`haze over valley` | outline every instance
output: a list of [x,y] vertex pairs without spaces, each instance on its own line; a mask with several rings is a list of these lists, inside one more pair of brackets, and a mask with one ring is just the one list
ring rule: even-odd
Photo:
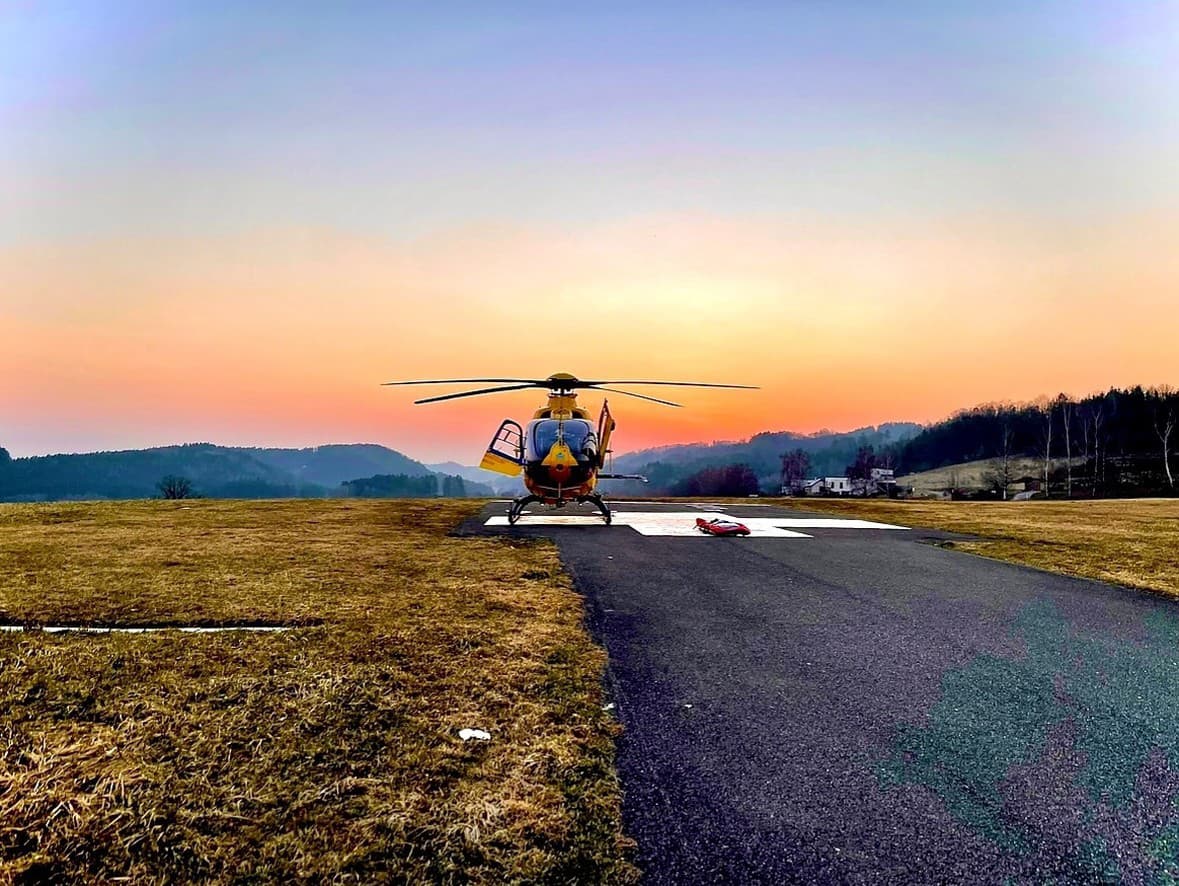
[[[1028,475],[1040,478],[1050,494],[1054,484],[1060,495],[1090,497],[1172,494],[1179,463],[1172,463],[1179,417],[1179,390],[1165,386],[1111,391],[1078,399],[1061,396],[1022,404],[991,404],[964,409],[930,426],[901,421],[842,432],[762,432],[743,441],[675,444],[620,453],[611,458],[611,471],[644,475],[649,482],[604,481],[607,491],[620,496],[700,494],[692,479],[705,472],[741,467],[747,472],[742,494],[779,494],[785,481],[784,455],[800,456],[808,478],[854,473],[857,458],[894,471],[900,478],[921,473],[916,494],[993,491],[998,482],[1005,489]],[[68,499],[132,499],[160,496],[162,479],[176,476],[190,482],[187,494],[218,498],[480,496],[519,493],[520,482],[461,462],[422,463],[396,450],[378,444],[335,444],[299,449],[228,447],[202,443],[140,450],[17,458],[0,447],[0,501],[38,501]]]

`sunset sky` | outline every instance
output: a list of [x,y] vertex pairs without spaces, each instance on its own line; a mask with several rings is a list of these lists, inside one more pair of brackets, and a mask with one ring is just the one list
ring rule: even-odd
[[17,456],[186,442],[302,446],[330,442],[381,442],[422,460],[475,462],[501,417],[526,417],[538,391],[414,408],[412,398],[449,389],[380,388],[384,380],[463,375],[641,377],[760,384],[761,391],[679,391],[680,411],[616,397],[619,451],[668,442],[738,438],[764,430],[848,429],[889,420],[929,421],[978,402],[1179,379],[1179,2],[579,4],[219,3],[0,3],[0,444]]

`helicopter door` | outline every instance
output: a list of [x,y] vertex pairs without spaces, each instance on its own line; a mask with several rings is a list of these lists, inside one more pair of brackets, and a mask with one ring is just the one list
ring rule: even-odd
[[481,468],[513,477],[520,475],[523,458],[523,430],[517,422],[507,418],[501,425],[492,440],[480,463]]
[[605,465],[609,450],[610,436],[616,425],[608,408],[608,404],[604,399],[598,426],[598,442],[599,448],[598,459],[599,467]]

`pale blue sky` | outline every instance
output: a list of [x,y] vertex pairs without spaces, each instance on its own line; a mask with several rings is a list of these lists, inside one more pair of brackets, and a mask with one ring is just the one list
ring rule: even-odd
[[580,15],[561,4],[417,4],[278,4],[244,13],[242,4],[17,3],[0,14],[0,197],[9,209],[0,216],[1,240],[168,231],[204,233],[262,226],[312,225],[408,236],[475,221],[584,223],[661,212],[881,218],[1003,213],[1049,218],[1170,203],[1179,191],[1179,6],[1175,3],[846,3],[597,5]]
[[1179,271],[1179,2],[689,3],[505,4],[0,2],[0,336],[0,443],[18,454],[196,440],[300,445],[375,439],[424,457],[475,459],[505,410],[534,407],[528,397],[418,409],[377,382],[398,377],[572,373],[760,383],[745,399],[692,393],[691,409],[654,411],[629,403],[622,448],[781,429],[847,428],[894,419],[930,420],[981,401],[1175,381],[1174,323]]

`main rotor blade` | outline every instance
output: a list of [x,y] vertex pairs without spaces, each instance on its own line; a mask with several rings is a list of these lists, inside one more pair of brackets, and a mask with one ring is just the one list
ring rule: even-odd
[[481,395],[513,391],[541,387],[533,383],[481,389],[421,399],[414,401],[416,405]]
[[420,380],[386,382],[382,386],[440,384],[492,383],[526,383],[534,385],[547,384],[547,379],[495,378],[468,378],[462,379]]
[[594,387],[605,385],[625,384],[630,385],[655,385],[721,388],[738,389],[759,389],[759,386],[730,384],[666,381],[638,380],[607,380],[603,381],[579,381],[576,386],[581,387]]
[[679,408],[683,405],[674,402],[660,399],[644,395],[612,388],[600,387],[594,387],[593,390],[598,390],[612,392],[669,406]]

